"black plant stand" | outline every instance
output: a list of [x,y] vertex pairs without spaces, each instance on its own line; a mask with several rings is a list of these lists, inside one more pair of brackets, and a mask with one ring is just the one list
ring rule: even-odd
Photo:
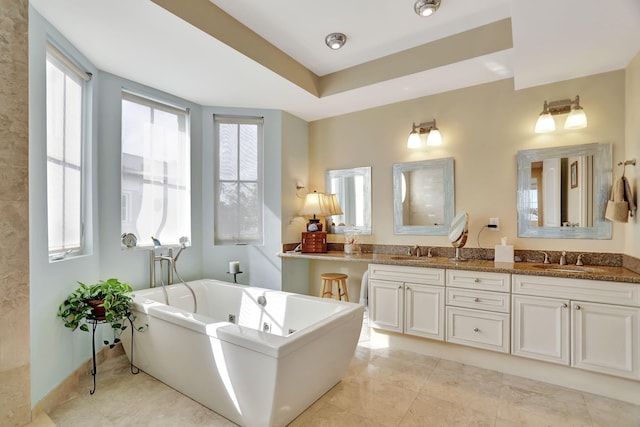
[[[86,319],[86,321],[92,325],[92,367],[91,374],[93,378],[93,389],[89,391],[92,396],[96,390],[96,377],[97,371],[96,360],[95,333],[98,325],[101,324],[106,323],[106,320],[94,319]],[[128,318],[130,324],[131,330],[131,351],[130,372],[134,375],[138,374],[141,371],[133,365],[134,333],[133,322]]]

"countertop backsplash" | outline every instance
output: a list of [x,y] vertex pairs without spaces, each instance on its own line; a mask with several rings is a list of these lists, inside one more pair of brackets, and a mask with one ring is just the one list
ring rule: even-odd
[[[575,264],[579,254],[583,254],[582,260],[585,266],[623,267],[636,273],[640,274],[640,259],[627,255],[617,253],[579,252],[566,251],[566,261],[568,265]],[[407,255],[410,247],[413,251],[414,245],[360,244],[362,253],[394,255]],[[475,260],[485,260],[490,261],[494,259],[494,250],[482,248],[462,248],[460,253],[462,257]],[[516,262],[534,262],[539,263],[543,262],[544,256],[541,250],[516,249],[514,253]],[[444,247],[420,245],[422,257],[426,255],[430,248],[432,257],[453,257],[456,249],[452,247]],[[548,254],[551,264],[558,264],[562,251],[554,250],[543,250]],[[328,252],[341,252],[345,249],[343,243],[327,243]],[[294,250],[298,243],[283,244],[283,252]]]

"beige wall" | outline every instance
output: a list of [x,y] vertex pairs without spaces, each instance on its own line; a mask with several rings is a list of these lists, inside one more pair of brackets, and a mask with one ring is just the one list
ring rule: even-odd
[[[373,235],[361,239],[366,243],[449,246],[446,236],[398,236],[393,234],[392,163],[451,157],[455,158],[455,211],[466,210],[470,216],[469,247],[477,247],[477,234],[491,217],[499,217],[501,230],[496,232],[486,230],[481,233],[481,247],[490,248],[506,235],[517,249],[564,249],[570,251],[621,252],[625,249],[624,224],[614,224],[612,240],[541,239],[517,238],[516,195],[517,185],[516,160],[518,150],[607,141],[613,143],[613,161],[617,164],[625,155],[625,72],[622,70],[518,91],[514,91],[511,79],[389,105],[313,122],[309,126],[309,160],[311,188],[324,189],[324,170],[372,165]],[[581,104],[587,113],[589,124],[586,129],[567,131],[562,126],[565,116],[557,117],[558,130],[550,134],[534,134],[533,127],[544,101],[572,98],[580,94]],[[414,151],[406,148],[406,141],[412,122],[423,122],[435,118],[443,138],[442,147]],[[339,236],[332,236],[332,241],[339,241]]]
[[29,316],[28,219],[28,13],[26,0],[0,0],[0,100],[0,272],[0,375],[0,426],[21,426],[31,421],[30,392]]
[[[625,159],[631,159],[635,158],[637,163],[635,167],[627,166],[627,171],[626,175],[629,179],[636,199],[636,204],[638,201],[638,192],[640,189],[640,51],[626,68],[626,85],[625,89],[626,99],[626,118],[625,139],[626,143],[625,152]],[[631,217],[625,229],[626,239],[625,253],[640,259],[640,221],[637,214],[632,218]],[[616,171],[620,173],[619,167]]]

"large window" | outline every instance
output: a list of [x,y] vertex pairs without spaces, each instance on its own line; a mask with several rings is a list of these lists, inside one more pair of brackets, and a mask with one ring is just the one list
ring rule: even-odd
[[79,68],[73,61],[52,45],[48,43],[46,58],[46,117],[47,139],[46,143],[47,163],[47,208],[48,230],[48,248],[51,259],[55,260],[64,258],[67,254],[83,252],[83,234],[84,214],[83,179],[84,169],[83,165],[85,125],[88,116],[85,112],[85,97],[86,83],[91,76]]
[[190,158],[189,111],[123,91],[122,100],[122,144],[121,229],[122,233],[134,233],[138,238],[138,243],[144,246],[153,244],[151,237],[155,237],[163,244],[178,244],[181,236],[190,237],[191,227]]
[[215,124],[217,163],[215,179],[216,202],[215,229],[215,244],[262,244],[263,240],[262,135],[263,118],[222,117],[215,115],[214,120]]

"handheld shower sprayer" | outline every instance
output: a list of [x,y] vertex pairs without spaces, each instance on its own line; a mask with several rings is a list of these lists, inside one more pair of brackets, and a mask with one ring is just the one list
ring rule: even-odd
[[178,259],[183,250],[191,246],[191,244],[189,238],[185,236],[183,236],[179,238],[180,248],[177,253],[173,259],[174,264]]

